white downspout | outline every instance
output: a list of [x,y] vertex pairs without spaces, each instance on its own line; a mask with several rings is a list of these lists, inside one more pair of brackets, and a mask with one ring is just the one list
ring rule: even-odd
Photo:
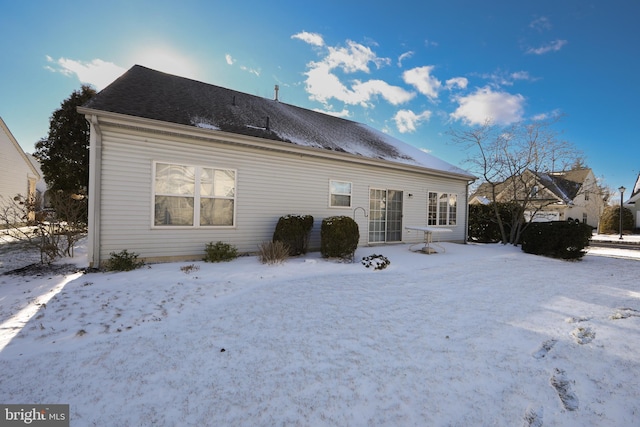
[[102,148],[102,136],[99,125],[98,119],[96,115],[87,115],[86,118],[90,124],[90,141],[89,164],[89,186],[88,193],[89,197],[88,216],[88,254],[89,266],[93,268],[99,268],[100,264],[100,235],[101,223],[100,219],[101,195],[101,170]]

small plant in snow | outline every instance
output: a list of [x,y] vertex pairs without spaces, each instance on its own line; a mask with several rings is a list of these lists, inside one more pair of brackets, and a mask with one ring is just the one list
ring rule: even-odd
[[272,241],[263,243],[259,247],[259,259],[261,263],[266,264],[277,264],[282,263],[289,257],[290,248],[288,244],[282,241]]
[[189,264],[191,265],[185,265],[180,267],[180,270],[186,274],[189,274],[193,272],[199,271],[200,267],[199,266],[194,264]]
[[205,251],[206,255],[204,259],[205,262],[213,262],[230,261],[238,257],[238,253],[236,247],[230,244],[219,241],[215,243],[211,242],[206,245]]
[[138,254],[134,252],[129,252],[125,249],[118,253],[114,252],[110,252],[110,258],[107,263],[106,269],[109,271],[130,271],[141,267],[144,265],[144,261],[138,260]]
[[390,261],[386,256],[374,254],[369,256],[362,258],[362,264],[367,268],[373,267],[375,271],[376,270],[382,270],[386,268],[390,263]]

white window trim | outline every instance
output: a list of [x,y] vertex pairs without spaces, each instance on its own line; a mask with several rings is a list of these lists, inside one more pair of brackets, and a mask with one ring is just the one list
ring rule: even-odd
[[[329,179],[329,197],[328,204],[329,208],[334,209],[351,209],[353,204],[353,182],[345,180],[335,179]],[[332,193],[332,183],[336,183],[349,184],[351,189],[351,193]],[[349,196],[349,206],[336,206],[332,204],[332,196],[334,195]]]
[[[151,229],[162,230],[209,229],[232,229],[236,228],[237,202],[238,193],[237,182],[237,170],[233,168],[228,168],[190,164],[171,161],[164,161],[154,160],[152,163],[151,200],[150,219]],[[195,168],[196,176],[194,195],[194,212],[193,225],[155,225],[155,218],[156,176],[157,164],[173,165],[189,167]],[[209,169],[230,171],[234,171],[234,197],[214,197],[229,200],[233,200],[233,214],[232,225],[200,225],[200,171],[203,169]]]
[[[427,204],[426,208],[427,220],[427,225],[430,227],[456,227],[458,224],[458,212],[460,207],[459,202],[460,197],[459,197],[458,193],[454,193],[437,191],[427,191]],[[450,211],[451,205],[447,202],[446,220],[446,224],[440,224],[440,204],[439,202],[442,195],[446,195],[448,201],[454,195],[456,199],[456,209],[455,224],[450,224]],[[435,201],[436,211],[435,209],[436,215],[435,224],[429,224],[429,214],[430,202],[429,195],[432,193],[436,194],[436,203]]]

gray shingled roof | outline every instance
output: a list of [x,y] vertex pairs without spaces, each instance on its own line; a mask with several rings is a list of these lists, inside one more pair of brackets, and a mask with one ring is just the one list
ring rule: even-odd
[[371,158],[415,165],[472,178],[471,174],[461,169],[366,125],[272,100],[173,75],[160,72],[136,65],[95,96],[83,108],[104,111],[198,127],[214,131],[218,130],[328,150],[353,154]]
[[549,174],[545,173],[536,173],[541,183],[558,197],[566,203],[570,203],[577,196],[586,176],[586,172],[580,181],[576,181],[581,174],[573,173],[575,171],[570,171],[568,172],[561,172]]

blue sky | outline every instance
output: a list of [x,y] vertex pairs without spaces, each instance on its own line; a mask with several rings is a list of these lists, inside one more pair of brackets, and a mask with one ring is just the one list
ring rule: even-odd
[[451,128],[468,128],[490,116],[498,124],[563,115],[555,129],[585,154],[587,163],[608,187],[631,189],[640,170],[640,144],[636,125],[640,95],[640,29],[640,2],[633,0],[597,0],[479,1],[469,0],[427,1],[325,0],[320,2],[239,0],[123,1],[0,1],[0,101],[0,114],[24,150],[32,153],[34,143],[47,135],[50,114],[82,83],[90,83],[99,90],[136,63],[140,65],[264,97],[272,97],[277,83],[280,101],[326,112],[370,125],[461,167],[467,154],[445,133]]

